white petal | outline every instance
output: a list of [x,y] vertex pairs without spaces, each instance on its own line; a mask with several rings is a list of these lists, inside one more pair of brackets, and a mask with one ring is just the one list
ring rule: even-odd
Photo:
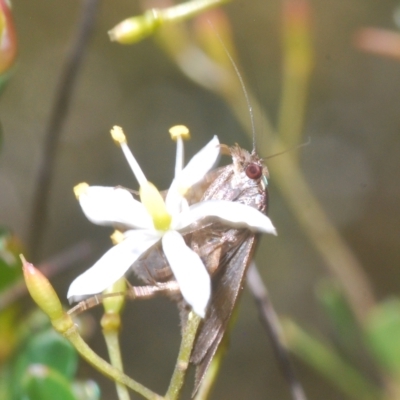
[[181,235],[175,231],[167,231],[162,239],[163,250],[178,283],[183,297],[192,307],[196,314],[204,318],[207,305],[209,301],[211,293],[211,283],[209,275],[204,265],[199,256],[186,245]]
[[212,140],[197,153],[196,153],[177,177],[174,178],[178,180],[180,187],[188,188],[203,179],[205,174],[214,166],[219,156],[220,152],[220,147],[218,137],[214,136]]
[[128,231],[126,239],[112,248],[107,252],[90,268],[74,280],[70,286],[68,291],[67,298],[71,301],[78,301],[84,296],[101,293],[103,291],[124,275],[131,266],[139,257],[145,251],[160,239],[160,236],[155,234],[154,231],[147,231],[140,230],[136,231]]
[[153,224],[152,219],[143,205],[139,201],[135,200],[131,194],[126,189],[112,187],[90,186],[79,197],[80,204],[87,218],[93,223],[101,225],[112,225],[118,223],[130,228],[134,228],[153,229]]
[[179,230],[184,228],[204,217],[212,217],[220,219],[226,222],[228,226],[240,228],[246,227],[252,230],[277,235],[276,230],[271,221],[267,216],[255,208],[236,202],[220,200],[211,200],[194,204],[189,209],[189,211],[182,213],[175,219],[173,228]]
[[212,140],[197,153],[192,158],[183,170],[175,177],[167,194],[166,199],[167,210],[173,215],[181,211],[180,208],[182,197],[181,192],[189,188],[196,183],[203,179],[205,174],[213,167],[217,160],[220,153],[220,149],[218,137],[214,136]]

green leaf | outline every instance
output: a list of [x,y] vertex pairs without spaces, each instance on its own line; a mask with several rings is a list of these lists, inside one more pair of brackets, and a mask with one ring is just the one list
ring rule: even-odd
[[71,381],[76,373],[78,358],[76,351],[67,339],[66,339],[51,328],[36,335],[30,340],[28,342],[21,356],[18,361],[18,368],[24,370],[31,364],[39,363],[50,367],[57,371]]
[[16,333],[17,315],[17,307],[10,307],[4,311],[0,313],[0,365],[2,365],[11,355],[17,345],[18,337]]
[[22,277],[22,264],[19,256],[22,252],[22,246],[20,242],[16,236],[6,227],[0,225],[0,274],[1,278],[0,283],[0,291],[5,288],[10,284],[14,282],[19,278]]
[[72,390],[71,384],[63,375],[43,364],[31,364],[23,377],[21,391],[22,393],[21,400],[76,400]]
[[393,374],[400,375],[400,299],[395,298],[381,303],[372,311],[366,323],[367,341],[377,361],[388,371]]
[[20,398],[21,392],[21,381],[27,370],[34,364],[41,364],[50,368],[64,377],[67,381],[71,381],[76,373],[78,358],[76,351],[68,341],[62,336],[53,330],[53,327],[46,330],[35,335],[30,339],[26,343],[21,350],[14,364],[12,380],[10,383],[15,398]]
[[357,323],[356,319],[340,286],[335,280],[329,279],[324,279],[317,284],[316,293],[317,297],[325,312],[329,318],[334,328],[341,345],[343,345],[348,354],[353,354],[360,350],[361,344],[359,338],[360,338],[361,330]]
[[288,319],[280,319],[285,336],[285,342],[289,350],[295,354],[319,373],[324,376],[346,395],[355,400],[378,400],[383,398],[381,391],[378,387],[339,355],[334,348],[304,330],[294,322]]

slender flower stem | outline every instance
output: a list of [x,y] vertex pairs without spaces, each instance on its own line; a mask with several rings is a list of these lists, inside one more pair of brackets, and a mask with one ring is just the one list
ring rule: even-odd
[[[40,308],[50,319],[54,329],[68,339],[83,358],[101,373],[117,382],[130,388],[144,397],[149,400],[162,400],[163,398],[127,376],[122,372],[108,363],[94,352],[84,341],[81,337],[77,327],[69,314],[64,311],[59,298],[48,279],[36,268],[31,263],[27,262],[23,255],[20,256],[23,266],[23,272],[25,281],[31,297]],[[112,308],[115,301],[109,299]]]
[[[311,26],[311,7],[308,0],[285,0],[283,3],[283,26],[282,39],[283,57],[281,101],[279,109],[278,130],[281,140],[288,146],[299,144],[301,140],[303,129],[303,125],[307,103],[308,87],[313,67],[313,50],[311,41],[312,37]],[[296,152],[291,155],[296,157]]]
[[123,21],[109,31],[109,36],[112,41],[116,41],[122,44],[132,44],[141,40],[153,34],[165,25],[170,25],[193,17],[212,8],[223,4],[232,0],[194,0],[183,2],[174,6],[159,9],[155,8],[148,9],[141,15],[129,18]]
[[103,374],[138,393],[148,400],[162,400],[163,398],[149,389],[129,377],[97,355],[84,341],[79,334],[75,325],[70,329],[62,334],[70,341],[82,357],[95,368]]
[[168,390],[166,394],[165,398],[169,400],[177,400],[183,385],[186,373],[189,365],[190,357],[196,336],[197,330],[199,326],[201,321],[201,317],[192,312],[189,315],[184,332],[179,353],[175,367]]
[[47,220],[49,199],[57,153],[58,144],[68,113],[75,85],[91,35],[94,26],[95,18],[100,0],[84,0],[80,20],[75,37],[69,53],[66,58],[57,89],[53,108],[52,108],[45,135],[43,155],[39,167],[37,181],[34,194],[31,215],[30,229],[28,233],[28,248],[32,259],[35,260],[39,256]]
[[[101,324],[103,333],[106,343],[111,365],[123,372],[123,365],[120,348],[119,335],[121,328],[121,318],[120,314],[126,299],[122,296],[118,296],[116,297],[111,297],[103,299],[103,305],[105,311],[101,319]],[[126,283],[124,277],[116,282],[104,292],[108,294],[126,292]],[[116,382],[116,389],[119,400],[131,400],[126,386]]]
[[177,5],[160,11],[162,15],[162,19],[166,21],[171,21],[176,22],[190,18],[195,16],[202,12],[214,7],[221,5],[230,1],[231,0],[197,0],[195,1],[187,1],[183,3]]
[[[111,364],[116,368],[121,371],[123,371],[123,366],[122,362],[120,349],[118,332],[114,330],[112,331],[104,331],[103,333],[106,343],[108,352],[110,359]],[[129,393],[126,386],[121,384],[117,382],[116,384],[116,388],[119,400],[130,400]]]

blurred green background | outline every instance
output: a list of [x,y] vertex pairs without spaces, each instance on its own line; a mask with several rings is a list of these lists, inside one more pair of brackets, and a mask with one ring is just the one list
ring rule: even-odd
[[[311,4],[315,58],[304,128],[304,141],[310,136],[311,144],[300,150],[301,165],[308,182],[330,218],[361,262],[373,285],[378,299],[398,294],[400,285],[400,207],[400,62],[361,52],[353,45],[353,36],[359,28],[371,26],[396,30],[392,14],[399,2],[386,0],[337,0],[333,2],[313,0]],[[44,259],[87,237],[96,243],[95,261],[108,247],[111,229],[97,227],[85,219],[71,188],[82,181],[97,185],[136,187],[136,183],[121,153],[109,137],[109,129],[116,124],[124,127],[131,148],[148,178],[161,188],[167,188],[173,176],[175,148],[167,129],[174,124],[187,124],[193,137],[186,145],[188,159],[216,133],[223,143],[251,148],[251,143],[223,101],[188,80],[150,38],[132,46],[122,46],[109,41],[107,31],[126,17],[142,13],[137,1],[118,0],[102,2],[68,119],[61,139],[51,193],[50,216],[40,259]],[[30,209],[45,128],[65,54],[76,26],[80,3],[76,0],[68,2],[38,0],[12,2],[19,43],[19,56],[17,68],[1,100],[0,113],[4,134],[0,166],[0,223],[10,226],[23,241],[27,238]],[[277,311],[331,337],[331,327],[315,298],[315,285],[327,274],[322,260],[313,248],[277,191],[278,182],[271,176],[269,214],[280,234],[277,238],[266,237],[261,240],[256,259]],[[282,68],[281,33],[281,1],[236,0],[223,7],[230,19],[241,65],[248,84],[275,124],[280,100]],[[231,338],[231,345],[212,399],[290,399],[288,388],[280,373],[249,293],[245,290],[241,303],[238,321]],[[179,320],[175,305],[161,297],[153,300],[126,304],[122,343],[127,372],[160,393],[167,387],[179,345]],[[296,361],[296,369],[310,399],[342,399],[346,398],[305,365]],[[51,280],[63,300],[71,280],[90,265],[90,261],[76,266]],[[104,399],[116,398],[114,385],[82,362],[80,376],[99,380]],[[94,349],[104,355],[106,349],[98,333],[90,342]],[[264,126],[256,125],[257,137],[262,137]],[[280,163],[280,156],[267,162]],[[98,318],[100,310],[92,312]]]

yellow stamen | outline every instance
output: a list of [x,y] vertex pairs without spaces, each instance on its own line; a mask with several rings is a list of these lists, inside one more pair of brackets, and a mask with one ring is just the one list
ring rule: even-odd
[[125,238],[124,234],[120,231],[119,230],[115,230],[111,236],[110,235],[111,240],[114,245],[121,243]]
[[122,128],[118,126],[114,126],[111,130],[110,132],[113,139],[116,143],[116,144],[121,145],[124,143],[127,143],[126,137],[124,133]]
[[79,200],[80,196],[86,192],[89,187],[89,185],[85,182],[81,182],[83,183],[80,183],[73,188],[74,193],[77,199]]
[[172,140],[176,140],[179,138],[181,138],[186,140],[190,139],[190,134],[189,130],[186,126],[182,125],[175,125],[169,129],[169,132]]
[[139,192],[142,204],[144,205],[149,213],[152,217],[154,226],[157,230],[168,230],[170,226],[171,222],[171,215],[167,211],[163,198],[158,190],[151,182],[148,181],[140,186]]

